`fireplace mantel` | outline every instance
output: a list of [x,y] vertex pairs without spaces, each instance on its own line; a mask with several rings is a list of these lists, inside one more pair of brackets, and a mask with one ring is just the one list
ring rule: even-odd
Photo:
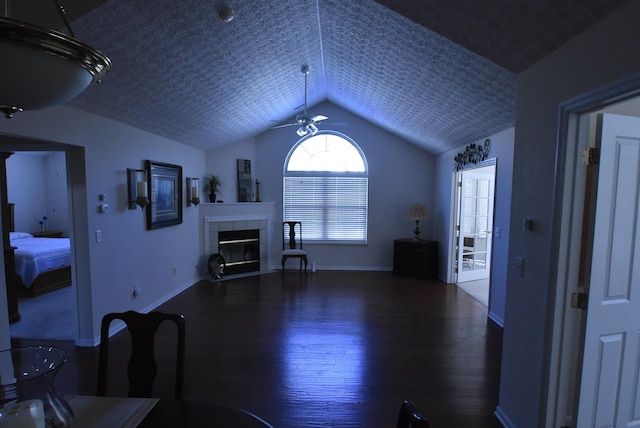
[[245,202],[243,203],[203,203],[199,205],[199,214],[203,217],[208,217],[213,216],[220,217],[224,216],[226,217],[230,216],[237,217],[251,215],[265,215],[269,217],[273,216],[275,207],[275,203],[271,202],[263,202],[257,203]]

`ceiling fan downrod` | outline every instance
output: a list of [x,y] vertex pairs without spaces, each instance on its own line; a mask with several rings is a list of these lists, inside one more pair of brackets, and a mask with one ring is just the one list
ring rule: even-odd
[[303,73],[305,80],[304,102],[304,113],[307,114],[307,90],[308,92],[307,80],[309,72],[309,68],[308,65],[303,65],[301,69],[302,74]]

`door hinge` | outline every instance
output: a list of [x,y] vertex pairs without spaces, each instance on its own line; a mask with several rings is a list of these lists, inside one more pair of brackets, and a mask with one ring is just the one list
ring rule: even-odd
[[583,165],[587,166],[594,165],[598,164],[599,160],[599,149],[592,147],[585,147],[582,152],[582,161]]
[[462,182],[460,181],[458,182],[457,183],[457,187],[460,187],[461,189],[462,185]]
[[572,308],[581,309],[587,309],[588,297],[588,295],[584,293],[580,292],[574,292],[571,296],[571,306]]

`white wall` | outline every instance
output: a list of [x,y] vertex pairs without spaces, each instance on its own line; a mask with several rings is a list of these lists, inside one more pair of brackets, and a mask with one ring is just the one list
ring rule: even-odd
[[[187,208],[183,202],[183,224],[150,231],[145,228],[145,213],[139,209],[128,210],[126,168],[142,168],[146,159],[183,166],[183,176],[203,176],[205,171],[205,157],[203,151],[106,119],[65,107],[57,107],[52,109],[22,113],[3,123],[3,133],[53,141],[80,147],[85,150],[74,150],[70,165],[74,210],[74,229],[76,268],[75,287],[79,297],[88,300],[80,314],[80,344],[94,344],[99,335],[99,322],[105,313],[113,311],[136,310],[145,311],[194,283],[199,278],[196,265],[200,263],[199,239],[198,212],[196,208]],[[106,194],[110,210],[105,214],[99,213],[99,194]],[[144,289],[140,296],[132,297],[133,283],[137,283]],[[102,242],[96,242],[95,230],[102,230]],[[12,138],[0,138],[6,144]],[[39,150],[48,148],[46,143]]]
[[33,233],[41,231],[40,221],[43,221],[43,216],[47,216],[47,231],[62,231],[64,236],[69,236],[70,224],[70,216],[68,206],[68,196],[66,166],[64,152],[16,152],[6,160],[7,170],[7,182],[8,200],[15,204],[15,222],[16,230]]
[[237,159],[247,159],[251,161],[252,175],[253,179],[260,179],[260,162],[256,162],[255,151],[255,139],[249,139],[221,147],[206,153],[206,173],[218,175],[223,181],[218,199],[228,202],[238,202],[237,163]]
[[68,189],[65,154],[62,152],[51,152],[45,159],[45,174],[47,178],[47,202],[48,230],[53,230],[62,231],[64,236],[69,236],[70,230],[72,226],[72,217],[69,210]]
[[[549,371],[551,332],[553,322],[555,285],[553,278],[557,255],[550,251],[556,238],[553,234],[554,218],[554,193],[562,190],[562,177],[555,177],[556,154],[558,150],[558,111],[561,103],[602,88],[614,82],[640,73],[640,58],[636,42],[640,37],[640,28],[637,24],[637,18],[640,14],[640,1],[632,1],[594,27],[561,48],[520,75],[518,86],[511,219],[506,304],[499,405],[497,412],[507,426],[520,427],[548,426],[544,419]],[[524,257],[524,278],[516,277],[513,262],[516,257]],[[532,231],[522,231],[518,220],[523,218],[533,219]]]
[[[367,158],[369,170],[369,202],[368,245],[312,245],[305,243],[305,247],[318,269],[344,269],[391,270],[393,261],[393,239],[413,237],[414,223],[406,217],[410,206],[413,202],[423,202],[432,210],[435,181],[435,158],[423,150],[328,102],[314,107],[314,111],[319,111],[331,118],[320,127],[346,134],[358,144]],[[254,154],[251,149],[251,141],[239,146],[224,147],[207,153],[207,171],[215,172],[220,171],[226,183],[224,200],[230,199],[227,188],[235,193],[237,188],[229,185],[229,179],[235,180],[235,158],[246,158],[252,160],[254,178],[260,179],[262,200],[275,203],[274,225],[279,225],[282,220],[282,177],[285,159],[293,145],[299,140],[293,127],[266,131],[255,138]],[[433,219],[421,223],[421,236],[426,239],[433,239]],[[271,245],[272,260],[279,260],[281,245],[280,240],[272,240]],[[346,126],[331,125],[331,122],[345,122]],[[232,171],[228,165],[233,165]]]
[[[328,102],[314,107],[314,111],[321,112],[330,119],[321,125],[321,129],[329,129],[346,134],[358,144],[366,156],[369,170],[369,198],[368,245],[305,245],[311,261],[315,261],[317,269],[391,269],[393,262],[393,240],[412,236],[415,225],[407,216],[410,204],[421,201],[429,208],[433,206],[433,193],[435,182],[435,158],[425,151]],[[259,161],[262,200],[276,202],[276,225],[282,221],[282,177],[285,159],[293,146],[299,139],[292,126],[268,131],[256,137],[256,157]],[[422,238],[433,239],[432,220],[421,222]],[[281,252],[281,242],[272,242],[272,253]],[[331,122],[347,123],[345,126],[331,125]]]
[[47,192],[45,186],[45,160],[43,156],[31,156],[15,154],[7,159],[7,187],[8,201],[15,204],[15,227],[17,231],[32,232],[40,231],[39,222],[47,212]]
[[[496,170],[494,220],[494,232],[499,227],[501,231],[499,237],[494,233],[492,251],[492,260],[489,316],[501,326],[504,321],[505,301],[507,282],[506,282],[509,240],[510,214],[512,185],[514,140],[515,128],[511,128],[488,137],[491,141],[491,148],[488,159],[496,159]],[[436,217],[435,224],[436,237],[440,242],[439,272],[441,280],[446,281],[447,277],[447,258],[451,250],[451,243],[449,239],[451,230],[452,183],[454,171],[454,158],[460,152],[464,151],[466,145],[438,156],[436,165],[437,171],[437,185],[435,199]],[[483,144],[484,138],[472,143]]]

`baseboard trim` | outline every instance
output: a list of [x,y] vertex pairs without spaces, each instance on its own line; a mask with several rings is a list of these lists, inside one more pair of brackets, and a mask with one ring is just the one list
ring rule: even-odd
[[[142,313],[147,313],[152,311],[161,305],[197,283],[198,281],[186,284],[176,289],[172,292],[164,296],[160,299],[140,311]],[[80,347],[97,347],[100,343],[100,335],[91,339],[80,339],[76,341],[76,345]],[[120,331],[125,328],[125,322],[116,319],[111,325],[109,331],[109,337],[111,337]]]
[[490,319],[494,322],[499,326],[503,328],[504,328],[504,320],[500,317],[498,316],[494,313],[490,311],[488,314],[489,319]]
[[516,428],[516,427],[500,406],[498,405],[495,412],[494,413],[502,425],[506,428]]

